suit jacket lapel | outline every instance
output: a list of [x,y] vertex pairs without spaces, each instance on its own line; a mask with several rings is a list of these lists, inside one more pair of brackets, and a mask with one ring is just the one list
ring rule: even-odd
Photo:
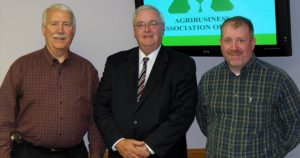
[[153,89],[157,84],[161,77],[165,71],[166,70],[168,57],[166,49],[162,46],[159,52],[157,57],[150,74],[145,86],[144,91],[142,95],[139,103],[138,104],[137,108],[144,102],[151,93],[151,92]]
[[[138,48],[134,48],[129,54],[127,57],[128,61],[127,62],[127,68],[126,66],[125,71],[127,71],[127,78],[129,85],[128,93],[132,94],[131,95],[131,97],[130,101],[131,105],[136,106],[137,104],[137,94],[136,96],[137,91],[138,73],[138,59],[139,61],[138,54]],[[125,91],[127,91],[126,89]]]

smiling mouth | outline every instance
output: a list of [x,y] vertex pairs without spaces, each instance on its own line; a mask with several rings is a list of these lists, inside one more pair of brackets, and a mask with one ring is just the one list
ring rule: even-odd
[[64,38],[53,38],[56,40],[61,40],[62,41],[66,39]]
[[151,34],[147,33],[149,34],[144,34],[143,37],[146,38],[153,37],[153,34]]
[[239,56],[243,53],[240,51],[231,51],[230,54],[232,56]]
[[53,38],[59,40],[65,40],[66,38],[66,36],[64,35],[57,34],[53,35]]

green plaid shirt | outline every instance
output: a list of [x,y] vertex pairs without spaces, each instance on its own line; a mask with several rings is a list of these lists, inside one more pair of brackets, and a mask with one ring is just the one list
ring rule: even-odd
[[252,60],[244,67],[239,76],[234,75],[229,69],[226,62],[224,62],[205,73],[202,77],[198,87],[198,93],[197,120],[202,131],[207,138],[207,157],[214,158],[282,158],[291,150],[298,145],[300,137],[300,93],[292,79],[284,71],[261,60],[253,56]]

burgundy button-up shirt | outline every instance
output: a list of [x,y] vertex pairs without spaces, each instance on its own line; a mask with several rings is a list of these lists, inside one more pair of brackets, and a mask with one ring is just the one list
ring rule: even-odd
[[74,146],[81,142],[86,132],[88,132],[89,143],[89,150],[92,158],[100,158],[104,152],[104,146],[100,135],[93,120],[93,102],[95,93],[99,82],[98,73],[91,63],[85,59],[69,51],[68,58],[61,64],[53,58],[46,48],[45,48],[24,56],[15,61],[9,70],[4,80],[0,89],[0,158],[9,158],[12,146],[9,136],[11,132],[15,130],[20,131],[24,139],[34,145],[49,148],[69,148]]

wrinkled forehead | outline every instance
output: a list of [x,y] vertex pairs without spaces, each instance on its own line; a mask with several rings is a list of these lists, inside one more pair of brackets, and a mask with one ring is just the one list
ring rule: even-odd
[[162,19],[159,13],[158,14],[155,10],[149,9],[145,9],[143,10],[138,10],[140,11],[136,12],[136,15],[134,19],[134,22],[137,22],[141,20],[155,20],[159,22],[162,22]]
[[56,16],[64,14],[67,15],[72,21],[73,16],[72,15],[69,11],[55,8],[53,9],[49,9],[46,14],[47,14],[48,17],[52,16]]
[[251,37],[252,35],[251,31],[249,27],[246,23],[237,21],[231,21],[229,22],[228,22],[223,25],[222,24],[221,32],[221,36],[223,37],[225,32],[228,32],[228,30],[244,30],[242,31],[250,35]]
[[224,27],[228,27],[228,26],[232,28],[234,28],[247,27],[249,30],[249,27],[245,22],[241,21],[231,21],[226,23],[225,22]]

